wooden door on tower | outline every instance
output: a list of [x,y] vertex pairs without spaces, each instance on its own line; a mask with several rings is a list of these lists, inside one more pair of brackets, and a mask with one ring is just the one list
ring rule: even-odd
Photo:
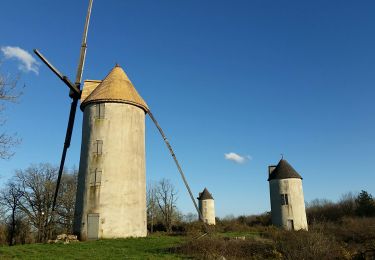
[[99,214],[97,213],[91,213],[93,214],[88,214],[87,229],[87,238],[90,240],[96,240],[98,239],[99,223]]

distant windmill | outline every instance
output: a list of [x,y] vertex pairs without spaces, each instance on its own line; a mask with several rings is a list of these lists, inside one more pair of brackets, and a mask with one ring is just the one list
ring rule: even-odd
[[205,187],[203,191],[199,193],[199,197],[197,198],[199,202],[199,208],[202,213],[204,221],[204,223],[206,223],[209,225],[214,225],[216,224],[215,213],[214,198],[213,198],[211,193],[206,189]]
[[[38,50],[33,50],[36,54],[70,89],[69,95],[72,99],[71,107],[68,124],[52,208],[52,216],[55,209],[57,197],[67,150],[70,144],[78,100],[82,101],[81,108],[84,112],[80,166],[78,181],[74,230],[79,236],[81,240],[101,238],[136,236],[145,236],[147,232],[146,222],[145,185],[144,123],[145,114],[147,113],[155,124],[163,138],[174,160],[200,218],[203,222],[203,218],[176,157],[164,133],[144,101],[139,95],[123,70],[117,64],[103,81],[86,81],[85,87],[81,92],[81,81],[86,52],[86,40],[92,5],[93,0],[90,0],[84,30],[76,79],[74,84],[54,67]],[[106,137],[105,143],[101,138]],[[107,119],[104,114],[110,115]],[[110,128],[116,125],[116,129]]]

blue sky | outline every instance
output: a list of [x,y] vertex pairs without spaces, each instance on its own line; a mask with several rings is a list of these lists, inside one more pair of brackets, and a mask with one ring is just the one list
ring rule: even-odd
[[[375,153],[375,107],[373,103],[375,92],[375,3],[371,1],[209,1],[174,1],[170,0],[150,1],[112,1],[94,0],[91,23],[89,28],[87,56],[83,79],[102,79],[117,62],[122,66],[163,127],[173,146],[195,194],[207,187],[214,195],[218,216],[261,213],[270,209],[267,176],[267,166],[278,162],[281,153],[304,178],[303,183],[306,202],[319,197],[336,200],[344,193],[364,189],[375,195],[374,159]],[[19,69],[19,60],[7,59],[1,51],[2,73],[21,74],[20,85],[26,85],[20,104],[7,106],[7,123],[3,128],[10,133],[16,132],[23,140],[12,160],[0,161],[0,184],[12,176],[14,170],[39,162],[59,163],[64,138],[70,103],[67,87],[42,64],[37,65],[39,73]],[[72,79],[75,75],[83,26],[88,1],[3,0],[0,21],[0,47],[16,46],[31,53],[36,47],[58,68]],[[179,190],[178,207],[185,213],[194,210],[173,162],[152,121],[146,119],[147,181],[170,178]],[[79,165],[82,113],[78,110],[73,138],[66,165],[71,167]],[[244,164],[226,160],[224,155],[232,152],[247,158]]]

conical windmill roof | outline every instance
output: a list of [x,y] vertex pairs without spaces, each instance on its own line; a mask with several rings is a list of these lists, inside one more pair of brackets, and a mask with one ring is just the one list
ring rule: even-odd
[[83,110],[85,106],[92,103],[107,102],[125,103],[130,104],[137,106],[142,108],[146,113],[149,109],[146,103],[139,94],[124,71],[120,66],[116,65],[105,78],[83,101],[81,105],[81,109]]
[[268,181],[275,179],[279,179],[296,178],[302,179],[302,178],[297,172],[285,159],[281,159],[276,167],[269,176]]
[[213,199],[213,198],[209,191],[205,188],[200,194],[199,192],[199,197],[196,199],[201,200]]

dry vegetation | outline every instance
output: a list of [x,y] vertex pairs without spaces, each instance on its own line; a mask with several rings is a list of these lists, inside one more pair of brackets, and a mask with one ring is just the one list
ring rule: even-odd
[[[223,256],[227,259],[375,259],[375,204],[370,194],[363,191],[357,196],[347,194],[336,204],[325,200],[316,200],[309,204],[307,211],[309,223],[309,231],[286,231],[270,226],[270,214],[265,214],[257,216],[245,216],[217,221],[217,225],[211,235],[198,239],[192,239],[176,249],[180,253],[193,256],[199,259],[219,259]],[[200,223],[191,223],[185,226],[186,234],[192,237],[196,237],[201,229]]]
[[[355,217],[353,218],[346,218],[337,223],[328,222],[311,224],[309,231],[286,231],[272,227],[256,226],[251,227],[245,224],[238,223],[238,219],[233,219],[232,221],[235,231],[224,233],[217,233],[198,239],[192,239],[176,249],[180,253],[193,256],[200,259],[218,259],[223,256],[228,259],[374,259],[375,255],[375,218],[369,218]],[[197,226],[189,225],[187,232],[192,235],[197,232]],[[223,227],[220,223],[218,229],[228,229],[229,220]]]

